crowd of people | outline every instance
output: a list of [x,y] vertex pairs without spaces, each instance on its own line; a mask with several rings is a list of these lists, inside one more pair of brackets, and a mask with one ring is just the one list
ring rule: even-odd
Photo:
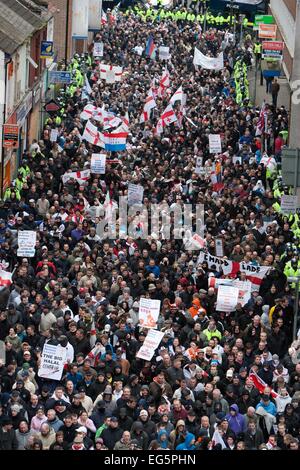
[[[184,19],[143,20],[130,10],[103,24],[94,41],[104,43],[103,58],[76,54],[70,65],[75,82],[61,93],[58,100],[63,111],[47,118],[41,140],[33,142],[23,156],[17,178],[7,190],[0,204],[0,254],[2,270],[13,273],[11,286],[1,292],[0,335],[5,350],[0,361],[0,449],[69,450],[245,450],[299,450],[300,433],[300,337],[293,338],[293,316],[296,285],[287,283],[287,276],[299,276],[299,214],[283,214],[280,196],[291,193],[280,177],[281,151],[286,142],[289,115],[284,106],[278,108],[266,103],[267,127],[261,130],[261,107],[255,107],[248,96],[237,101],[235,62],[243,60],[247,46],[225,40],[226,29],[209,27],[205,34]],[[199,251],[186,249],[183,241],[174,237],[174,209],[190,203],[194,213],[197,204],[205,204],[205,250],[216,256],[216,239],[222,239],[225,259],[270,268],[257,290],[253,288],[249,301],[229,313],[216,310],[217,290],[209,285],[210,276],[225,277],[217,266],[199,261]],[[164,202],[171,207],[170,238],[165,238],[163,232],[144,234],[138,217],[128,216],[136,227],[135,235],[107,239],[99,229],[107,215],[107,203],[117,205],[119,196],[126,196],[129,183],[140,184],[144,188],[143,207]],[[110,153],[82,138],[86,123],[81,114],[88,103],[129,121],[126,150]],[[165,333],[151,360],[139,359],[137,355],[149,331],[139,326],[139,304],[142,297],[162,301],[156,328]],[[44,344],[60,345],[67,350],[67,360],[60,382],[38,375]],[[88,180],[61,178],[66,173],[88,171],[93,153],[107,153],[106,174],[90,174]],[[225,62],[221,72],[193,66],[194,46],[207,56],[216,56],[223,49]],[[177,120],[158,132],[156,126],[173,93],[181,87],[186,97],[186,104],[176,101],[173,107]],[[26,258],[17,256],[18,233],[23,230],[37,231],[35,256]],[[111,84],[100,78],[100,63],[123,67],[122,80]],[[146,43],[151,34],[154,45],[169,46],[171,58],[166,61],[146,55]],[[194,172],[199,156],[204,167],[221,164],[221,179],[213,185],[209,172]],[[147,120],[140,119],[150,88],[157,105]],[[214,155],[209,152],[209,134],[221,134],[222,153]],[[167,67],[170,82],[165,88],[160,81]],[[52,129],[59,131],[55,142],[50,139]],[[102,132],[102,125],[91,117],[91,122]],[[235,277],[244,281],[244,274],[236,271]],[[117,208],[116,229],[121,226]]]

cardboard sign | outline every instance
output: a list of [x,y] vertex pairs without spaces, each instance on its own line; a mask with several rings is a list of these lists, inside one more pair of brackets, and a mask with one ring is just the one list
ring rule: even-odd
[[159,300],[149,299],[145,298],[141,298],[139,305],[139,325],[144,328],[156,328],[159,314],[160,310],[161,301]]
[[93,53],[94,57],[103,57],[103,54],[104,46],[103,42],[95,42],[94,45]]
[[169,47],[164,46],[160,46],[159,49],[159,59],[162,60],[166,60],[170,59],[171,56],[169,51]]
[[215,248],[216,256],[219,257],[223,257],[224,255],[223,240],[221,239],[216,239],[215,242]]
[[106,83],[111,84],[115,82],[115,74],[114,70],[107,70],[106,75]]
[[40,367],[38,371],[38,377],[45,378],[58,381],[61,380],[62,375],[65,363],[66,363],[66,348],[64,348],[60,345],[51,345],[45,342],[43,349],[41,357],[41,363]]
[[298,204],[298,198],[297,196],[289,195],[283,195],[281,198],[281,211],[285,214],[295,214],[297,210]]
[[35,231],[30,231],[26,230],[24,231],[19,231],[18,234],[18,245],[19,247],[17,251],[17,256],[24,257],[33,257],[35,256],[35,252],[36,238],[37,235]]
[[216,153],[220,153],[222,152],[221,137],[219,134],[209,134],[209,152],[214,154]]
[[91,161],[91,173],[100,174],[105,174],[106,160],[106,155],[104,154],[92,154]]
[[142,204],[143,199],[144,189],[141,185],[137,185],[135,184],[129,183],[128,188],[128,205],[130,206],[136,204]]
[[227,286],[221,285],[218,290],[216,311],[232,312],[235,311],[237,303],[238,303],[239,289],[237,287]]
[[156,349],[160,343],[164,335],[164,332],[158,331],[159,330],[150,329],[141,348],[140,349],[137,354],[136,357],[143,359],[147,361],[151,361],[152,358]]
[[52,129],[51,132],[50,137],[50,141],[52,142],[56,142],[58,137],[58,129]]
[[203,159],[202,157],[197,157],[196,162],[195,173],[199,175],[201,174],[201,171]]

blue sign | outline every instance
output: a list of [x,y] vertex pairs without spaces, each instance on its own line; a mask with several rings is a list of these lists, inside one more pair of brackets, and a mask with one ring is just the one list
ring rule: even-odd
[[53,52],[54,54],[53,47],[53,42],[51,41],[42,41],[41,44],[41,51],[40,58],[45,59],[53,57]]
[[49,83],[55,84],[54,83],[70,84],[72,81],[72,77],[71,72],[65,71],[52,71],[50,72],[49,73]]

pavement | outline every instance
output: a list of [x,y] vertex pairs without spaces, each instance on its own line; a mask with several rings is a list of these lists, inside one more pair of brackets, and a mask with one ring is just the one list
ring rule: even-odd
[[[285,76],[281,76],[278,78],[278,82],[280,85],[280,90],[278,96],[277,108],[283,105],[290,111],[290,88],[288,80]],[[260,84],[260,71],[257,72],[256,89],[256,94],[255,105],[260,107],[264,100],[268,103],[272,103],[272,98],[271,94],[267,94],[266,91],[265,78],[264,80],[264,84],[262,87]],[[254,98],[255,82],[255,70],[253,66],[253,70],[249,70],[248,75],[250,94],[253,103]]]

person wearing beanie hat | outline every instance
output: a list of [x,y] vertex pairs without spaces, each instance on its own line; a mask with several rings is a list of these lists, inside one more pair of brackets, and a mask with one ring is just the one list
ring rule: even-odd
[[139,412],[139,416],[138,420],[133,423],[133,427],[136,423],[141,423],[143,427],[143,429],[149,437],[150,441],[155,439],[156,429],[156,424],[149,418],[149,414],[147,410],[143,409]]

